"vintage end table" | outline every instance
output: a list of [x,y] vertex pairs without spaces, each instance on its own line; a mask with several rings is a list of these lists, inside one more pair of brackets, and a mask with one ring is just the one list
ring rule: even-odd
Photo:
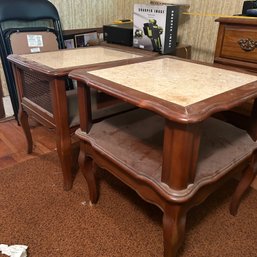
[[[80,119],[80,128],[76,132],[81,141],[79,163],[88,184],[91,203],[96,203],[98,196],[95,174],[97,165],[110,172],[137,192],[143,199],[156,205],[164,212],[163,221],[164,257],[174,257],[183,240],[185,232],[186,215],[190,208],[200,203],[226,180],[234,176],[236,172],[246,169],[251,179],[244,177],[234,195],[231,210],[235,213],[242,194],[249,185],[256,172],[256,144],[246,132],[226,122],[210,117],[213,114],[230,109],[246,101],[257,97],[257,85],[256,76],[217,68],[210,66],[176,59],[169,57],[148,60],[126,65],[89,71],[81,70],[72,71],[69,75],[73,79],[78,80],[78,88]],[[138,107],[138,109],[107,119],[98,123],[92,123],[90,99],[90,88],[94,88]],[[254,121],[250,127],[255,127]],[[256,110],[252,120],[256,117]]]
[[[17,89],[19,97],[19,120],[26,137],[28,148],[28,153],[32,153],[33,144],[30,130],[28,122],[28,115],[44,125],[55,129],[57,149],[61,164],[64,182],[64,189],[67,190],[71,189],[73,180],[72,169],[71,135],[79,125],[77,101],[77,95],[76,90],[66,90],[67,80],[67,76],[70,71],[77,68],[84,68],[109,67],[133,62],[136,60],[150,55],[150,53],[145,51],[136,51],[132,48],[117,49],[113,49],[102,46],[90,47],[31,54],[23,55],[9,55],[8,60],[12,63],[15,76]],[[113,109],[109,108],[104,108],[107,113],[102,112],[102,115],[108,115],[117,111],[122,110],[122,106],[118,107],[113,106]]]

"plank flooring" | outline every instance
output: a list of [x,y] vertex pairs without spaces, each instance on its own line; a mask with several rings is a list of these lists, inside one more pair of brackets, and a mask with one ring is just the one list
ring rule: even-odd
[[38,124],[33,124],[31,129],[34,145],[32,154],[27,154],[27,147],[25,137],[22,128],[18,125],[16,120],[12,119],[7,121],[0,121],[0,170],[10,166],[24,161],[30,159],[34,158],[40,155],[48,153],[56,149],[55,136],[54,131],[46,128]]

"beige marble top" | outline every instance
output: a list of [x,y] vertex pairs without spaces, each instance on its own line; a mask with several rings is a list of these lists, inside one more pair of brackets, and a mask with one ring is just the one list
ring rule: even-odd
[[142,56],[122,51],[110,49],[99,46],[100,47],[89,47],[74,49],[58,51],[40,53],[21,55],[24,58],[26,58],[26,60],[35,62],[39,64],[47,66],[54,69],[59,69],[79,66],[84,65],[89,65],[99,63],[129,59],[133,58],[142,57]]
[[173,103],[180,105],[184,107],[208,98],[232,89],[257,80],[257,76],[249,75],[237,72],[230,71],[212,67],[169,58],[163,58],[150,61],[122,66],[111,68],[109,68],[88,72],[100,77],[123,85],[130,88],[137,90]]

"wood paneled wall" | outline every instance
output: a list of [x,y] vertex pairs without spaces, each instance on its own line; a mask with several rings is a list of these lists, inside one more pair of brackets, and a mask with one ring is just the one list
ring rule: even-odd
[[65,0],[50,0],[57,8],[61,17],[62,23],[64,29],[82,28],[89,27],[99,27],[105,24],[111,23],[115,20],[125,18],[132,18],[133,7],[134,3],[149,3],[149,0],[75,0],[71,1]]
[[[185,11],[190,13],[213,14],[217,14],[215,17],[211,16],[198,16],[181,14],[178,35],[178,39],[180,43],[192,45],[192,59],[208,62],[212,62],[213,58],[217,35],[218,25],[214,20],[221,15],[232,15],[241,12],[244,0],[228,0],[224,1],[220,0],[163,0],[163,2],[178,3],[187,3],[190,5],[189,9],[183,10],[181,12]],[[133,18],[133,5],[136,3],[150,3],[150,0],[69,0],[49,0],[55,5],[59,12],[61,19],[63,29],[72,29],[81,28],[100,27],[104,24],[108,24],[117,19],[128,18]],[[4,79],[2,79],[5,90],[4,91],[6,96],[6,88]]]
[[242,9],[243,4],[244,0],[228,0],[224,1],[218,0],[203,0],[199,1],[195,0],[188,0],[190,7],[186,11],[191,13],[210,14],[218,14],[214,16],[209,15],[205,16],[181,15],[179,30],[179,40],[184,43],[192,45],[192,59],[209,62],[213,61],[215,47],[216,43],[218,28],[218,23],[215,22],[216,17],[217,18],[221,16],[219,15],[228,16],[236,14],[240,14]]
[[[192,59],[204,61],[208,62],[212,62],[217,35],[218,25],[214,20],[221,15],[233,15],[242,11],[243,0],[227,0],[225,1],[219,0],[164,0],[161,2],[180,3],[187,3],[191,6],[187,10],[183,10],[191,13],[212,14],[219,14],[216,16],[201,16],[185,15],[181,14],[180,18],[179,35],[179,41],[184,44],[188,44],[192,45]],[[55,5],[59,11],[64,29],[82,28],[89,27],[98,27],[110,23],[116,19],[127,18],[133,18],[133,7],[134,3],[150,3],[150,0],[75,0],[71,1],[59,0],[49,0]]]

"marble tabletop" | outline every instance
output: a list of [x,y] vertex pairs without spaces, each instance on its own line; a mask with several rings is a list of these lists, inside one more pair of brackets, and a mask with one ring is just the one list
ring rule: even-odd
[[140,54],[136,54],[114,49],[98,46],[96,47],[89,47],[73,49],[57,51],[48,52],[31,54],[21,55],[20,56],[23,60],[46,66],[52,69],[58,69],[89,65],[101,63],[117,61],[135,58],[142,57]]
[[113,82],[120,84],[124,86],[179,105],[184,107],[198,102],[211,97],[228,91],[257,80],[257,76],[226,70],[205,65],[188,62],[171,58],[162,58],[149,61],[98,70],[88,72],[88,73]]

